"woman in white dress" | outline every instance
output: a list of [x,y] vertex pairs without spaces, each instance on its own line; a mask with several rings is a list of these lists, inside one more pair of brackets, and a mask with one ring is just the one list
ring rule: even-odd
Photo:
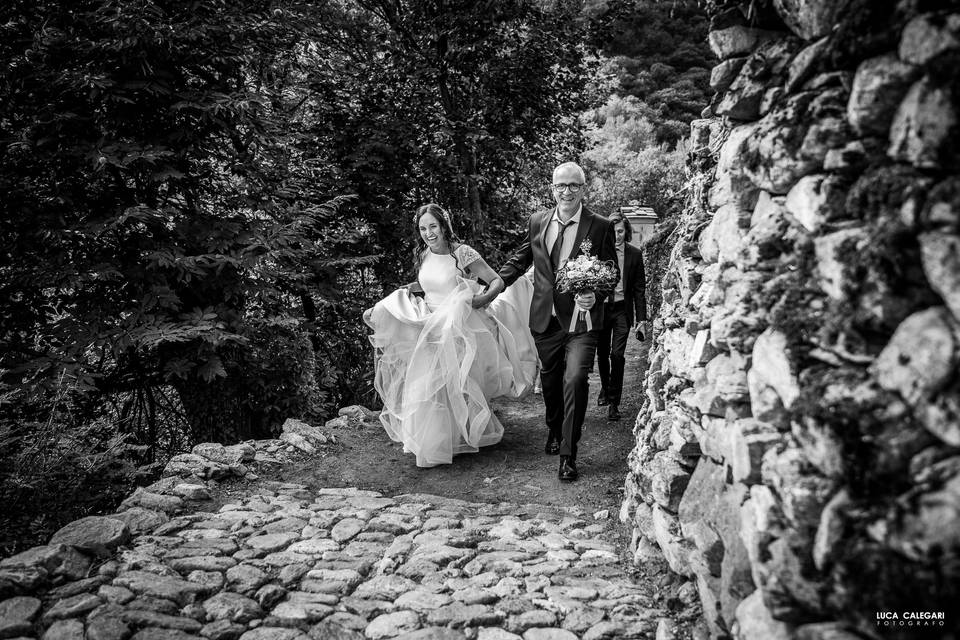
[[[417,466],[426,467],[451,463],[453,455],[474,451],[500,441],[504,430],[487,401],[498,396],[520,397],[531,389],[538,359],[528,323],[532,285],[522,278],[502,296],[503,281],[475,250],[455,238],[448,215],[439,205],[429,204],[419,208],[415,219],[418,229],[418,280],[393,292],[364,314],[364,319],[374,332],[370,339],[377,352],[374,385],[384,404],[380,420],[391,439],[404,444],[404,451],[415,453]],[[487,282],[485,290],[476,280]]]

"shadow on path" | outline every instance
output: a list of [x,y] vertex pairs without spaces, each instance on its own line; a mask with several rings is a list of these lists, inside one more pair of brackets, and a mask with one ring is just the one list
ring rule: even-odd
[[416,468],[413,454],[404,454],[401,445],[391,441],[379,423],[367,424],[351,431],[343,429],[333,431],[339,443],[327,450],[322,458],[311,457],[309,467],[301,461],[287,464],[268,475],[273,479],[306,484],[311,487],[353,486],[379,491],[386,495],[409,493],[427,493],[481,502],[532,503],[580,508],[590,513],[607,509],[613,519],[619,510],[628,454],[634,446],[633,424],[641,403],[640,382],[647,366],[647,346],[631,339],[628,346],[621,422],[608,422],[605,407],[596,407],[599,379],[595,367],[590,379],[590,402],[581,442],[578,464],[581,474],[579,482],[561,484],[557,478],[558,457],[544,455],[543,449],[546,433],[541,395],[533,394],[520,401],[494,401],[494,408],[505,428],[503,441],[477,453],[457,456],[452,464],[426,469]]

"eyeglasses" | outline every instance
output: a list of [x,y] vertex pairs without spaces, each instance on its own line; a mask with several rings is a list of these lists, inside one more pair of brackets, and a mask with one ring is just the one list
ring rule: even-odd
[[570,183],[568,184],[553,184],[552,186],[553,190],[557,192],[561,192],[565,189],[567,189],[572,193],[578,193],[583,185],[579,183]]

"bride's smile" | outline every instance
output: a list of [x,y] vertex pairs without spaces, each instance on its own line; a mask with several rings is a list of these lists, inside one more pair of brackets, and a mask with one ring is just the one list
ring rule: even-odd
[[419,231],[422,239],[429,249],[435,253],[449,253],[448,242],[444,236],[442,228],[439,222],[434,216],[429,213],[425,213],[420,219],[418,223]]

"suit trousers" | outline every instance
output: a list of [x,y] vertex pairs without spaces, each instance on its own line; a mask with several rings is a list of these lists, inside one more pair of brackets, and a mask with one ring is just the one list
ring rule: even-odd
[[576,458],[578,442],[581,436],[588,400],[588,376],[593,366],[600,329],[595,329],[587,332],[569,333],[568,326],[564,326],[553,316],[545,331],[533,334],[541,363],[541,381],[547,424],[551,438],[562,441],[559,454]]
[[602,391],[605,390],[607,399],[611,405],[619,406],[621,400],[625,365],[625,351],[630,330],[623,301],[606,304],[603,329],[600,333],[598,343],[598,365]]

